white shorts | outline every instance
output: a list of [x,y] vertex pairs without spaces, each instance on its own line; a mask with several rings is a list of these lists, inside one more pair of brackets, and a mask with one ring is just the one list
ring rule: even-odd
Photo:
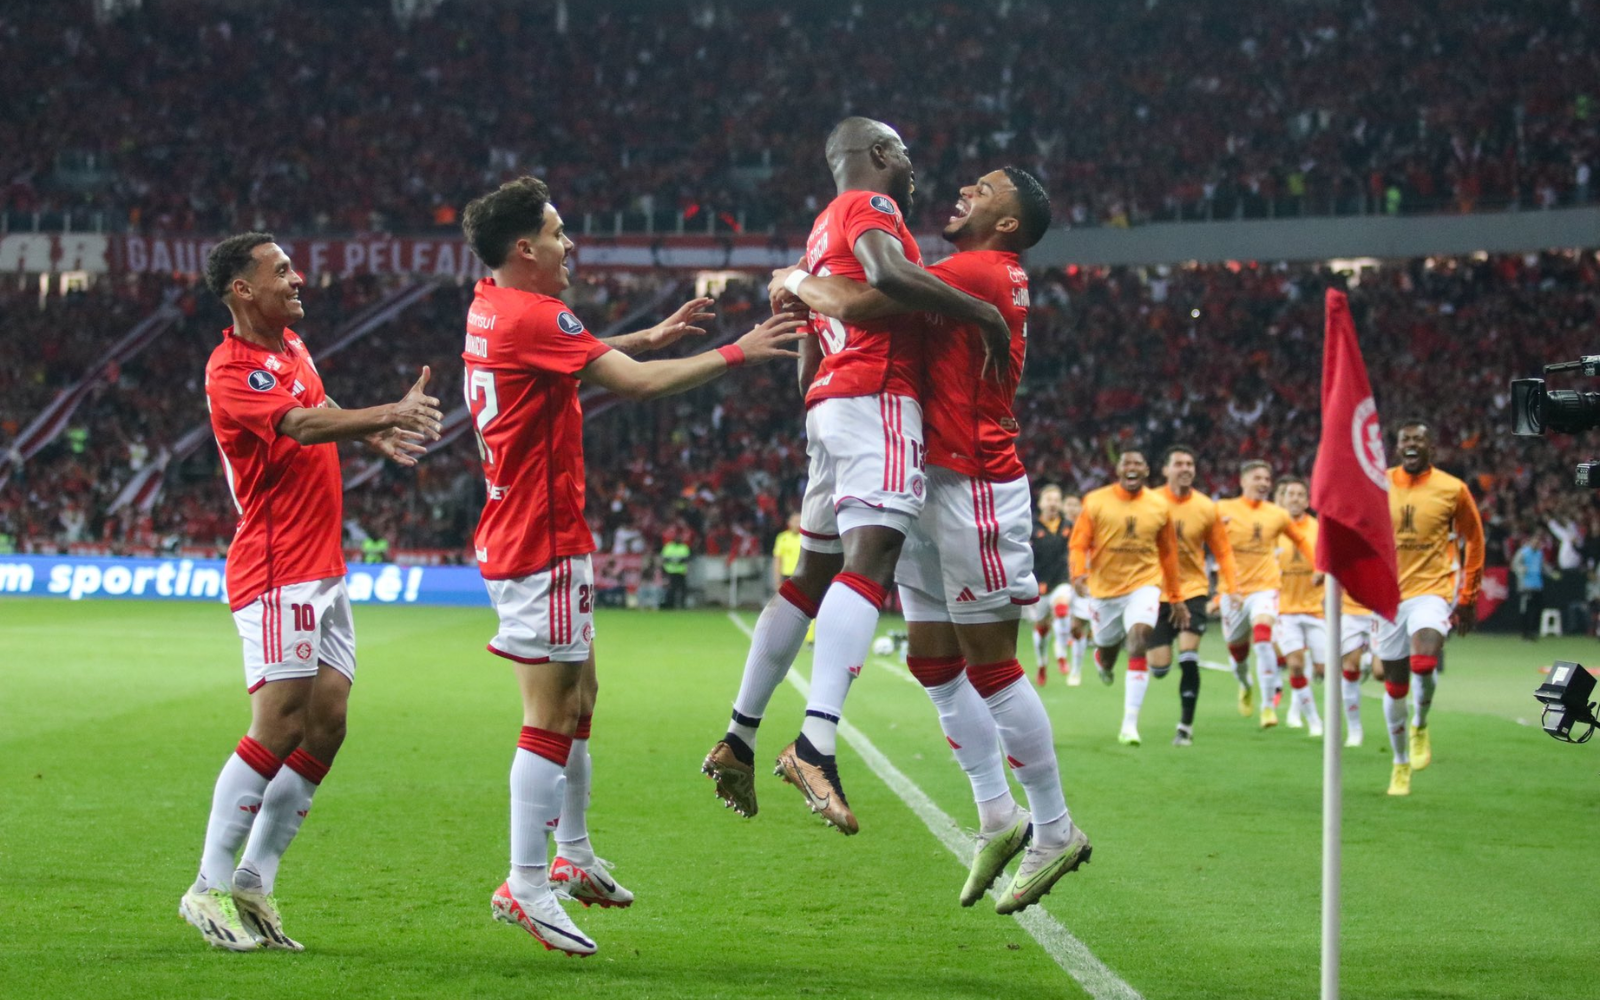
[[1377,656],[1384,661],[1408,659],[1411,652],[1410,637],[1422,629],[1434,629],[1444,636],[1448,636],[1450,629],[1451,604],[1437,595],[1423,595],[1401,601],[1394,624],[1379,618],[1374,649]]
[[923,509],[926,490],[923,468],[924,447],[921,406],[915,399],[895,394],[823,399],[807,411],[806,424],[809,481],[802,505],[802,547],[821,552],[843,552],[839,534],[861,526],[887,526],[906,534]]
[[490,652],[524,664],[555,662],[583,662],[589,657],[593,641],[593,570],[589,555],[560,558],[545,570],[509,580],[484,580],[499,617],[499,630],[486,647]]
[[1364,649],[1373,644],[1374,638],[1374,624],[1377,620],[1377,616],[1372,614],[1346,614],[1341,615],[1341,651],[1345,654]]
[[[1062,583],[1047,594],[1043,594],[1038,602],[1024,607],[1025,616],[1030,622],[1039,623],[1052,617],[1069,618],[1073,616],[1075,603],[1080,604],[1075,591],[1070,583]],[[1079,609],[1083,614],[1087,614],[1086,610]]]
[[1026,475],[1008,483],[978,480],[939,466],[927,469],[927,503],[908,533],[895,574],[907,621],[950,621],[967,624],[1017,620],[1023,607],[1040,604],[1039,586],[1033,573],[1031,491]]
[[1251,592],[1241,599],[1236,595],[1224,595],[1221,601],[1225,641],[1231,644],[1246,641],[1251,638],[1253,621],[1261,617],[1277,618],[1279,593],[1276,589]]
[[232,614],[243,643],[245,681],[250,694],[269,681],[314,677],[321,662],[339,671],[353,682],[356,665],[353,619],[344,576],[287,585],[270,590]]
[[1325,664],[1327,636],[1325,619],[1307,614],[1288,614],[1278,618],[1275,628],[1274,638],[1280,652],[1286,656],[1303,650],[1308,652],[1310,660],[1316,664]]
[[1122,642],[1130,628],[1136,625],[1146,625],[1154,628],[1158,619],[1161,600],[1160,586],[1149,585],[1120,596],[1108,598],[1088,598],[1089,619],[1093,631],[1092,640],[1094,645],[1102,647]]

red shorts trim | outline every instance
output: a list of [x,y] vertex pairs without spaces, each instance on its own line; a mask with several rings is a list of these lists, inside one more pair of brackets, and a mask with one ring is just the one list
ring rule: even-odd
[[551,662],[549,657],[527,658],[518,656],[501,650],[490,644],[485,647],[490,653],[519,663],[533,665],[547,663]]

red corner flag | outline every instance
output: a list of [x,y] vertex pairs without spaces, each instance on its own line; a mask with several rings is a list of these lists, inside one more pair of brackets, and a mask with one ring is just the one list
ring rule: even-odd
[[1315,554],[1316,569],[1333,575],[1354,600],[1393,621],[1400,600],[1382,432],[1345,294],[1331,289],[1326,292],[1326,328],[1322,392],[1322,434],[1312,480],[1311,503],[1318,513],[1320,525]]

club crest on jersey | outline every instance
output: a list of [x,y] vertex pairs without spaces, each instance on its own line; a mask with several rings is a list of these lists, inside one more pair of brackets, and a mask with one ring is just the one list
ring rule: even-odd
[[586,331],[582,322],[571,312],[563,311],[556,316],[556,323],[560,330],[566,334],[576,336]]
[[313,648],[310,642],[306,641],[300,641],[295,645],[294,650],[295,656],[302,661],[308,661],[312,658],[313,652]]
[[884,195],[876,195],[869,199],[869,204],[875,209],[883,213],[891,215],[897,214],[896,207],[892,199]]
[[581,631],[582,641],[586,644],[592,644],[594,635],[593,630],[593,626],[589,623],[585,623]]
[[264,392],[274,389],[277,385],[277,379],[271,372],[258,369],[250,373],[247,380],[251,388],[257,391]]
[[919,475],[913,475],[909,481],[909,486],[911,494],[918,499],[922,499],[924,495],[925,489],[923,477]]

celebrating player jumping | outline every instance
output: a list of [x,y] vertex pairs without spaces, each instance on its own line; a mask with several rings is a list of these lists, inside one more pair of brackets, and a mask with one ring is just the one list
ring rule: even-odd
[[[493,274],[479,283],[466,321],[464,390],[474,421],[488,496],[474,539],[476,557],[501,623],[488,650],[514,662],[523,702],[523,725],[511,769],[511,871],[491,899],[494,918],[521,926],[550,949],[589,955],[597,946],[567,918],[551,888],[554,882],[585,905],[628,906],[634,895],[611,878],[589,842],[586,819],[590,788],[589,736],[597,689],[593,642],[593,538],[584,519],[584,472],[579,381],[597,384],[632,400],[685,392],[743,363],[793,356],[799,321],[776,315],[730,345],[686,358],[640,363],[628,352],[664,346],[692,328],[681,322],[602,342],[557,297],[569,284],[567,257],[574,249],[544,182],[524,176],[469,204],[462,218],[467,241]],[[558,856],[548,865],[548,834],[554,830]],[[692,301],[677,316],[704,315]]]
[[[1395,622],[1379,622],[1375,650],[1384,667],[1384,712],[1394,756],[1389,795],[1408,795],[1412,771],[1424,769],[1432,762],[1428,720],[1443,643],[1453,626],[1466,635],[1476,625],[1476,606],[1485,558],[1484,534],[1478,509],[1465,482],[1432,466],[1433,434],[1428,422],[1414,418],[1401,424],[1396,438],[1401,464],[1388,470],[1390,510],[1395,533],[1401,600]],[[1406,699],[1413,675],[1419,687],[1408,741]]]
[[[214,946],[238,952],[262,947],[298,951],[303,947],[284,932],[273,892],[277,871],[345,737],[346,706],[355,671],[355,640],[342,551],[342,483],[336,442],[361,440],[400,463],[413,466],[425,440],[437,440],[441,416],[435,399],[424,394],[428,369],[398,403],[356,410],[340,410],[329,400],[306,345],[288,326],[306,316],[299,295],[304,282],[271,234],[251,232],[224,239],[208,255],[205,280],[234,318],[206,367],[205,396],[230,491],[240,518],[226,563],[227,592],[244,651],[245,680],[251,701],[252,724],[217,778],[198,879],[180,902],[180,913]],[[245,849],[236,869],[234,856],[242,843]]]

